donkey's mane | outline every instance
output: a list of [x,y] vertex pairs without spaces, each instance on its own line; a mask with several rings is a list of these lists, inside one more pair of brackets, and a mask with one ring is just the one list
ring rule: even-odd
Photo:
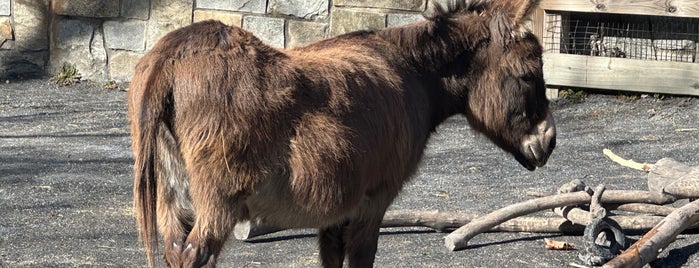
[[483,10],[487,4],[487,1],[483,0],[451,0],[446,3],[446,7],[444,4],[436,2],[432,2],[431,7],[427,9],[427,11],[423,13],[423,17],[424,17],[428,20],[436,22],[444,21],[448,21],[450,19],[462,14],[472,12],[479,12]]
[[[378,35],[401,48],[402,54],[412,68],[423,68],[423,70],[436,71],[440,70],[450,63],[454,58],[465,50],[470,50],[478,46],[481,40],[485,40],[489,34],[485,27],[479,26],[485,22],[485,18],[477,15],[485,11],[488,6],[487,0],[451,0],[444,4],[435,3],[422,15],[428,20],[401,27],[388,28],[378,31]],[[470,16],[474,19],[467,24],[457,22],[457,17]]]

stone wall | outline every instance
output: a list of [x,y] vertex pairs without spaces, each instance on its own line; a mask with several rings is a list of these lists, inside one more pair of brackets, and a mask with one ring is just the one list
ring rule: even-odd
[[214,19],[252,31],[267,44],[280,48],[287,48],[301,45],[321,39],[360,29],[377,29],[409,23],[422,19],[421,13],[435,0],[51,0],[0,0],[0,78],[41,76],[54,73],[63,63],[75,64],[85,79],[96,81],[128,81],[133,73],[133,68],[139,58],[151,48],[159,38],[170,31],[197,21]]

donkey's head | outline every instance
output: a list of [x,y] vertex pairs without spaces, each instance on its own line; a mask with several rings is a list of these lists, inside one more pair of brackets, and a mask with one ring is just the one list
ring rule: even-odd
[[[556,132],[553,117],[549,110],[549,103],[545,95],[545,86],[542,68],[542,49],[536,37],[523,27],[538,4],[539,0],[493,0],[475,5],[471,2],[471,10],[455,16],[450,20],[467,32],[480,32],[482,40],[470,40],[472,49],[457,58],[452,66],[467,66],[465,67],[451,67],[452,76],[444,80],[448,90],[465,98],[464,112],[473,127],[487,136],[500,147],[514,155],[517,161],[530,170],[543,166],[555,147]],[[470,34],[471,38],[479,34]]]

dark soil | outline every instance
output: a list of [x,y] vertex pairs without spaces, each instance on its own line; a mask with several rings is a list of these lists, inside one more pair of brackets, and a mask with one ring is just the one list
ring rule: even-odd
[[[102,89],[99,85],[83,84],[71,87],[55,87],[43,79],[0,84],[0,267],[144,267],[145,259],[137,241],[136,230],[131,210],[132,164],[124,91]],[[699,165],[699,99],[685,97],[645,98],[595,94],[579,102],[562,100],[552,104],[558,128],[558,146],[546,167],[533,172],[526,171],[516,161],[469,128],[464,118],[454,117],[441,126],[433,137],[417,175],[406,187],[392,208],[452,211],[471,211],[484,213],[531,198],[525,194],[530,191],[554,192],[557,186],[578,178],[592,186],[603,183],[610,189],[646,189],[646,173],[619,166],[602,155],[602,149],[607,148],[626,158],[652,163],[667,156],[691,165]],[[582,237],[531,233],[487,233],[476,236],[467,250],[451,252],[442,245],[445,234],[422,228],[391,228],[382,230],[376,262],[376,267],[571,267],[569,263],[580,263],[578,256],[583,250],[549,251],[544,249],[543,238],[552,238],[583,247]],[[231,240],[219,263],[223,267],[318,267],[318,252],[314,230],[293,230],[268,235],[246,242]],[[682,235],[652,263],[651,267],[699,267],[699,234]],[[553,215],[549,211],[538,215]]]

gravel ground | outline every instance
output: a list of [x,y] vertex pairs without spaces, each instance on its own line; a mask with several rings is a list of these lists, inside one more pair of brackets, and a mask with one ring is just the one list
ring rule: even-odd
[[[56,87],[43,79],[0,84],[0,267],[144,267],[144,255],[138,245],[131,208],[132,162],[123,91],[101,89],[98,85],[84,84],[72,87]],[[601,153],[605,147],[626,158],[652,163],[667,156],[691,165],[699,165],[699,99],[678,97],[632,99],[627,97],[593,94],[581,102],[561,100],[552,104],[558,128],[558,146],[546,166],[534,172],[526,171],[512,158],[469,129],[464,118],[454,117],[441,126],[432,139],[419,172],[396,201],[392,209],[423,209],[427,210],[488,212],[507,205],[526,200],[528,191],[554,192],[557,187],[573,179],[580,179],[592,186],[603,183],[610,189],[646,189],[646,174],[614,164]],[[476,236],[467,250],[450,252],[442,245],[445,234],[422,228],[391,228],[382,230],[376,262],[376,267],[571,267],[581,250],[565,251],[548,251],[544,249],[542,238],[553,238],[582,247],[582,237],[556,234],[514,233],[487,233]],[[260,237],[250,242],[230,241],[225,254],[220,260],[220,267],[318,267],[318,252],[314,230],[292,230]],[[680,235],[651,267],[699,267],[699,234]]]

